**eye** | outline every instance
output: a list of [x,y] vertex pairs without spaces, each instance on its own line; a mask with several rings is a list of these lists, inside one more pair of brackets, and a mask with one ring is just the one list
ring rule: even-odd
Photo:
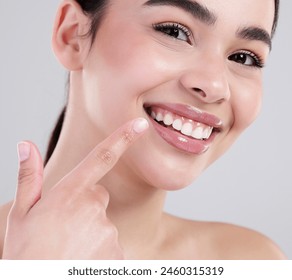
[[248,51],[243,51],[236,53],[229,56],[228,59],[237,63],[242,64],[246,66],[252,67],[263,68],[264,66],[263,60],[257,55],[252,52]]
[[178,23],[162,23],[160,24],[154,24],[153,27],[155,30],[165,34],[166,35],[174,38],[178,40],[184,41],[190,44],[191,44],[190,37],[191,37],[191,33],[189,29],[186,27]]

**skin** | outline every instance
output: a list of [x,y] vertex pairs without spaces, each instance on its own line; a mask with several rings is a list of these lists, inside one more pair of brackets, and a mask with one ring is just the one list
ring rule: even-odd
[[[256,54],[266,61],[270,48],[264,41],[238,38],[237,29],[247,26],[257,26],[271,33],[274,14],[274,0],[239,0],[235,4],[229,1],[200,0],[217,18],[215,25],[205,24],[179,8],[164,6],[144,7],[145,0],[113,1],[92,45],[91,39],[80,36],[88,31],[88,19],[74,1],[66,0],[61,3],[55,23],[52,42],[56,57],[70,72],[70,95],[67,114],[58,145],[43,173],[42,162],[36,147],[30,142],[30,157],[20,163],[19,182],[16,198],[9,214],[11,203],[2,207],[0,214],[3,221],[8,217],[8,228],[4,221],[1,232],[4,243],[3,258],[82,259],[113,259],[117,258],[136,259],[283,259],[283,254],[269,239],[253,231],[232,225],[184,220],[162,213],[166,191],[180,189],[191,183],[206,168],[226,151],[243,131],[255,120],[261,106],[262,90],[262,70],[227,58],[244,49]],[[151,123],[143,132],[135,132],[133,120],[139,118],[150,119],[143,108],[144,103],[165,103],[189,104],[220,118],[223,124],[220,132],[205,153],[198,155],[186,153],[168,144],[158,136]],[[153,29],[152,25],[162,22],[178,22],[186,26],[193,34],[189,41],[175,39]]]

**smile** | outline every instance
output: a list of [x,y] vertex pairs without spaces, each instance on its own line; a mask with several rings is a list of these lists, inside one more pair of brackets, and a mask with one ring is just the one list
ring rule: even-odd
[[156,104],[154,105],[149,105],[145,106],[146,111],[150,118],[151,122],[158,133],[164,140],[173,146],[185,152],[196,154],[201,154],[208,150],[209,147],[215,137],[220,131],[223,122],[220,119],[213,115],[203,112],[196,108],[191,106],[179,104]]
[[169,128],[173,127],[172,128],[182,133],[183,135],[192,137],[192,138],[200,140],[208,139],[211,135],[213,128],[214,127],[206,126],[206,125],[186,118],[172,113],[160,108],[152,108],[151,114],[150,114],[153,119]]

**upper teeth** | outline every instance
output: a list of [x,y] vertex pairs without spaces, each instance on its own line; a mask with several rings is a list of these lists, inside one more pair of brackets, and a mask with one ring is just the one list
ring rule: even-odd
[[172,113],[161,109],[156,108],[151,110],[151,117],[159,122],[163,122],[166,126],[172,126],[175,130],[179,131],[183,134],[199,140],[208,139],[212,133],[213,129],[213,127],[208,126],[204,124],[188,119]]

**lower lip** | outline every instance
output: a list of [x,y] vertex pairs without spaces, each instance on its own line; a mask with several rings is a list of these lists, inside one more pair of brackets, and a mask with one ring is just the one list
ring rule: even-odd
[[207,140],[200,140],[194,139],[184,135],[177,131],[173,130],[172,130],[161,125],[154,120],[150,117],[149,117],[153,126],[158,133],[167,143],[180,150],[184,152],[185,152],[198,155],[204,153],[208,150],[210,145],[214,138],[216,133],[214,132],[212,133],[210,138]]

